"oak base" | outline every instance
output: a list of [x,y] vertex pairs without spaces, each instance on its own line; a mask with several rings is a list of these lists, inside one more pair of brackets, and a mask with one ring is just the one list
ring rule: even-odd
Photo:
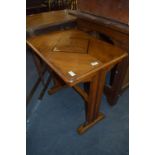
[[99,113],[98,117],[93,121],[91,123],[87,124],[82,124],[77,130],[78,134],[82,134],[88,130],[90,128],[100,121],[105,118],[105,115],[103,113]]

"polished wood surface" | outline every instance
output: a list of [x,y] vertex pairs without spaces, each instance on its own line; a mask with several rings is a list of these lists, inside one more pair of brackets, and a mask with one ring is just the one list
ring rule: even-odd
[[[35,37],[32,37],[27,40],[28,45],[32,47],[37,54],[55,71],[56,71],[63,80],[71,85],[73,85],[90,74],[99,69],[102,67],[107,68],[110,66],[115,64],[124,57],[126,56],[126,52],[124,55],[124,51],[118,48],[101,41],[96,39],[81,31],[75,30],[68,30],[64,31],[59,31],[46,34]],[[68,38],[64,41],[64,45],[69,46],[69,44],[72,48],[72,52],[68,52],[62,49],[63,50],[56,50],[55,52],[55,48],[58,49],[57,45],[62,38]],[[84,47],[84,49],[80,54],[80,49],[78,53],[76,48],[81,45],[79,44],[79,40],[80,40],[87,44],[87,48]],[[72,40],[77,41],[77,47],[75,45],[75,47],[70,44]],[[68,73],[69,71],[73,71],[76,75],[72,77]],[[92,62],[96,62],[99,64],[95,66],[91,66]],[[83,52],[84,50],[86,52],[84,54]],[[74,52],[74,48],[76,49]],[[68,42],[65,41],[67,40]]]
[[47,12],[36,14],[30,15],[26,17],[26,31],[29,32],[34,31],[40,29],[46,28],[52,26],[56,25],[55,26],[60,24],[65,23],[71,22],[76,20],[76,17],[71,15],[69,15],[67,10],[62,10],[58,11],[53,11]]
[[[127,53],[120,49],[116,47],[95,38],[83,32],[78,30],[73,29],[71,30],[67,30],[51,32],[50,33],[32,37],[27,39],[27,43],[34,51],[48,66],[54,80],[54,86],[49,90],[49,94],[53,94],[66,85],[73,88],[81,95],[85,102],[85,117],[86,121],[78,128],[78,132],[80,135],[105,117],[99,110],[102,96],[103,89],[104,89],[106,73],[115,65],[119,63],[127,57]],[[85,82],[89,83],[89,87],[88,92],[76,85],[80,83],[85,83]],[[83,43],[81,47],[81,42]],[[80,46],[80,48],[76,47]]]

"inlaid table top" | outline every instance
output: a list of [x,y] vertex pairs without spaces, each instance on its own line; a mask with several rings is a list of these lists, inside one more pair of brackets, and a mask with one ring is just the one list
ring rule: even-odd
[[50,26],[52,26],[65,23],[71,22],[76,20],[76,17],[71,15],[69,15],[67,10],[62,10],[58,11],[53,11],[36,14],[30,15],[29,14],[26,18],[26,30],[27,32],[32,31],[39,29],[46,28]]
[[83,80],[91,75],[97,71],[101,69],[103,69],[107,70],[107,68],[119,62],[123,58],[127,56],[127,53],[126,53],[122,50],[116,47],[104,42],[97,39],[81,31],[73,29],[69,30],[57,31],[31,37],[27,39],[27,43],[48,65],[53,70],[69,85],[72,86]]

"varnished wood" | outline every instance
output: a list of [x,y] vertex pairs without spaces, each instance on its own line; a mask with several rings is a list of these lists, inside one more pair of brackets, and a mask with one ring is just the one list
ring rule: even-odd
[[[34,51],[48,66],[53,73],[53,77],[56,81],[54,83],[54,91],[52,88],[50,91],[51,94],[59,90],[63,85],[63,81],[67,86],[72,87],[83,97],[86,103],[86,110],[85,112],[86,116],[86,120],[83,125],[78,128],[78,133],[84,133],[88,129],[94,125],[99,121],[104,118],[104,115],[101,115],[99,109],[103,90],[105,81],[106,72],[110,70],[114,65],[119,63],[127,57],[127,53],[120,49],[104,42],[93,37],[81,31],[73,29],[74,30],[68,30],[53,32],[32,37],[27,39],[27,43]],[[90,86],[88,91],[84,91],[84,90],[76,86],[76,85],[80,83],[84,83],[85,82],[89,82]],[[78,48],[72,45],[73,40],[77,46],[82,42],[87,45],[87,49],[85,46],[81,46]],[[61,47],[59,44],[61,38]],[[100,52],[102,54],[100,57]],[[57,50],[53,49],[57,48]],[[74,52],[74,48],[76,49]]]
[[106,73],[106,71],[105,70],[101,70],[96,73],[96,74],[93,78],[93,79],[90,83],[88,98],[88,104],[84,105],[86,106],[86,122],[78,128],[78,133],[82,134],[83,133],[91,127],[96,123],[104,118],[104,115],[99,112],[99,109],[101,101],[102,94],[104,86],[105,79]]
[[[102,67],[107,68],[112,65],[118,62],[123,58],[127,56],[127,54],[122,50],[118,48],[96,39],[81,31],[77,30],[67,30],[63,31],[59,31],[46,34],[38,36],[39,37],[32,37],[27,39],[27,43],[54,71],[66,82],[71,86],[72,86],[91,74],[102,68]],[[61,51],[57,52],[54,52],[53,49],[62,37],[67,37],[71,39],[76,38],[87,39],[89,40],[88,51],[84,51],[90,55],[83,54],[82,57],[80,53],[74,53],[74,49],[73,48],[73,53]],[[97,61],[98,65],[94,67],[92,67],[89,63]],[[69,71],[73,71],[76,75],[72,78],[68,73]],[[80,69],[79,66],[79,62],[80,64]],[[102,65],[103,62],[103,67]]]
[[98,75],[99,73],[98,82],[98,87],[97,85],[98,89],[97,87],[96,98],[96,102],[94,112],[94,119],[96,119],[98,117],[100,105],[102,98],[103,91],[105,82],[106,74],[107,73],[103,70],[99,71]]
[[90,123],[86,125],[87,124],[81,124],[79,128],[78,127],[77,131],[80,135],[84,133],[93,126],[97,123],[105,118],[105,115],[103,113],[99,113],[98,117]]
[[26,17],[26,30],[27,32],[32,34],[32,32],[36,31],[34,30],[38,30],[47,28],[51,26],[55,26],[66,23],[75,21],[76,19],[76,17],[71,15],[69,15],[67,10],[62,10],[60,11],[53,11],[47,12],[36,14],[30,15]]
[[96,74],[93,78],[92,82],[90,83],[89,96],[88,100],[89,104],[87,107],[87,110],[86,114],[87,112],[86,119],[86,124],[90,124],[95,118],[94,117],[94,112],[96,105],[96,101],[98,89],[98,82],[99,74]]

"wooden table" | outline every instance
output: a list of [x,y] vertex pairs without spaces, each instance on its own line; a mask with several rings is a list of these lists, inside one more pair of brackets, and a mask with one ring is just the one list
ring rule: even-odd
[[76,17],[71,15],[69,15],[67,10],[62,10],[58,11],[53,11],[47,12],[36,14],[30,15],[26,17],[26,29],[27,33],[34,34],[34,31],[47,28],[53,26],[58,26],[62,24],[74,22],[76,19]]
[[[99,111],[100,104],[104,86],[106,73],[115,65],[122,61],[123,59],[127,57],[127,53],[120,49],[116,47],[102,41],[96,39],[84,32],[75,29],[73,30],[69,30],[59,31],[32,37],[27,39],[27,43],[33,50],[48,66],[54,80],[54,86],[49,90],[49,94],[53,94],[65,85],[74,88],[83,98],[85,102],[85,109],[86,121],[78,129],[78,133],[81,134],[91,127],[96,123],[104,118],[104,114]],[[78,86],[76,86],[80,83],[88,83],[89,87],[88,90],[85,90]]]

